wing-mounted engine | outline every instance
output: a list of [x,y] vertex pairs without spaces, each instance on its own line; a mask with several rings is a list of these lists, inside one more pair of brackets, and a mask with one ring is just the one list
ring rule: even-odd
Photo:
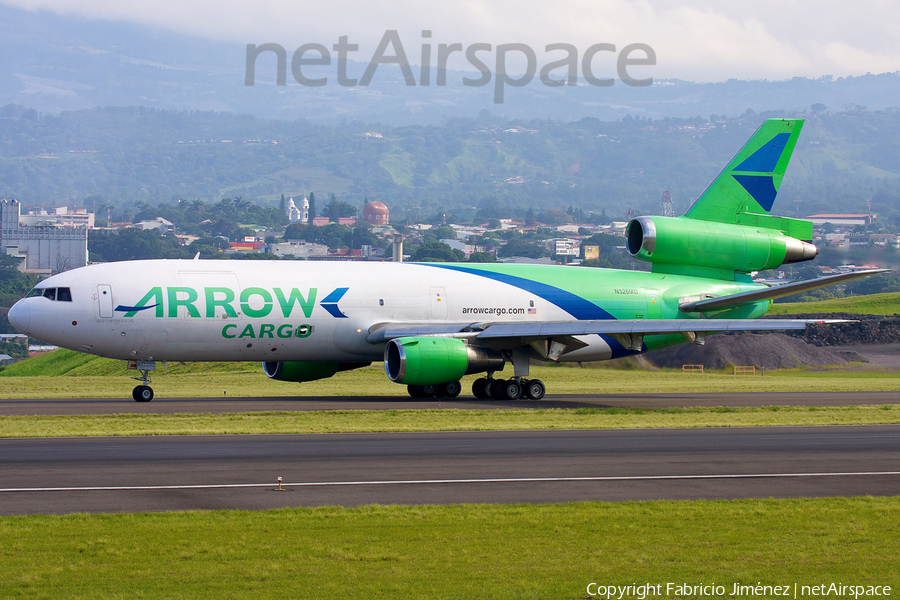
[[683,217],[642,216],[631,220],[626,227],[626,249],[632,257],[652,263],[654,271],[701,275],[698,269],[713,269],[719,272],[740,272],[745,273],[775,268],[783,264],[812,260],[819,252],[814,245],[786,234],[785,229],[803,230],[795,224],[807,222],[758,214],[761,219],[771,220],[781,226],[777,229],[769,227],[708,221]]
[[307,382],[331,377],[338,372],[369,366],[372,362],[337,362],[289,361],[285,362],[275,361],[262,362],[265,375],[271,379],[280,381],[299,382]]
[[462,339],[439,337],[405,337],[390,340],[385,348],[385,370],[392,382],[413,385],[442,384],[457,380],[467,374],[502,370],[506,361],[499,352],[466,344]]

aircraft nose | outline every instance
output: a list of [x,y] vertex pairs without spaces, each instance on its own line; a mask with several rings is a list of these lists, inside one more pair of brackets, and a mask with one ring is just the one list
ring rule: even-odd
[[30,324],[30,310],[27,304],[22,301],[18,301],[8,310],[7,318],[12,326],[21,333],[25,334]]

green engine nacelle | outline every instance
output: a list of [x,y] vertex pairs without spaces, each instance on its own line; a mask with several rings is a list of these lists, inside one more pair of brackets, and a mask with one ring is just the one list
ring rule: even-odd
[[759,227],[700,220],[683,217],[644,216],[631,220],[626,229],[626,246],[629,253],[637,259],[661,265],[679,265],[744,272],[758,271],[775,268],[783,264],[814,259],[818,252],[815,245],[784,235],[781,231]]
[[294,362],[281,362],[269,361],[262,363],[264,372],[269,378],[280,381],[301,382],[312,381],[331,377],[338,372],[369,366],[371,362]]
[[438,385],[459,380],[464,374],[502,370],[505,364],[503,357],[497,352],[466,344],[462,339],[437,337],[408,337],[393,339],[386,345],[384,359],[386,373],[391,381],[402,384],[413,385]]

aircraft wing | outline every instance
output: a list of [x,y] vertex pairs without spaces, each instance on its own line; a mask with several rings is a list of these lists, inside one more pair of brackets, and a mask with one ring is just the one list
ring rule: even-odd
[[734,307],[743,304],[768,299],[775,299],[785,297],[805,291],[819,288],[875,274],[890,272],[890,269],[874,269],[830,276],[809,280],[794,282],[768,288],[719,297],[687,302],[678,307],[683,312],[700,312]]
[[600,334],[615,336],[621,335],[636,339],[648,335],[682,334],[691,341],[704,338],[706,334],[729,331],[768,331],[805,329],[808,324],[819,323],[829,324],[851,322],[846,320],[749,319],[629,319],[617,320],[604,320],[561,321],[437,323],[430,322],[412,323],[384,323],[373,326],[366,340],[374,344],[386,342],[396,338],[426,336],[451,336],[466,337],[481,340],[498,340],[504,338],[526,338],[537,339],[555,337]]

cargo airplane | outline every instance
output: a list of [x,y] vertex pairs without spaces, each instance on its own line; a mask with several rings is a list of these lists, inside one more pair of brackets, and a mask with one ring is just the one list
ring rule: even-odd
[[[769,215],[802,126],[802,120],[772,119],[766,121],[685,214],[679,217],[643,216],[628,222],[625,248],[633,257],[653,264],[650,272],[552,266],[458,263],[388,263],[208,260],[148,260],[91,265],[46,278],[10,309],[8,319],[17,330],[49,344],[124,361],[141,372],[132,397],[137,401],[153,400],[150,377],[158,361],[261,361],[267,377],[288,382],[308,382],[383,360],[388,379],[406,385],[412,397],[455,397],[461,392],[460,379],[466,374],[485,373],[471,388],[476,398],[543,398],[546,386],[538,379],[529,379],[529,363],[599,361],[642,353],[684,342],[703,344],[708,335],[722,331],[803,329],[807,320],[760,320],[776,298],[870,274],[876,270],[770,287],[752,282],[750,273],[815,258],[811,222]],[[511,362],[512,378],[494,378]]]

